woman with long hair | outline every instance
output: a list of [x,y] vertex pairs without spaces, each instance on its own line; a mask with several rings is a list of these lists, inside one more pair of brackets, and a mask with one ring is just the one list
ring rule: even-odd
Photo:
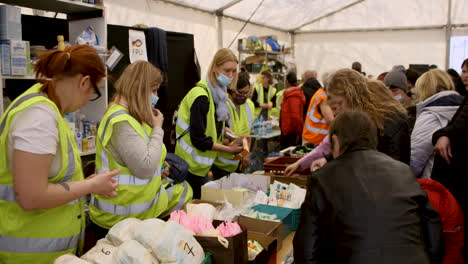
[[98,238],[103,237],[111,227],[121,220],[131,217],[143,220],[151,218],[162,217],[173,209],[181,209],[184,204],[192,198],[192,192],[190,186],[185,182],[177,184],[170,184],[164,173],[164,164],[167,152],[163,140],[163,131],[162,127],[164,118],[161,112],[155,108],[159,99],[157,92],[163,80],[161,72],[150,63],[145,61],[137,61],[127,67],[115,84],[116,93],[103,118],[97,134],[96,171],[106,171],[119,168],[121,172],[114,178],[120,183],[117,190],[118,196],[111,198],[93,195],[90,204],[90,219],[99,227],[95,227]]
[[189,171],[187,179],[193,189],[194,198],[199,199],[201,195],[201,186],[208,181],[208,174],[219,152],[236,154],[242,151],[242,146],[235,145],[227,146],[222,144],[226,123],[230,118],[230,114],[229,109],[226,103],[228,98],[227,93],[227,89],[236,89],[238,60],[235,54],[230,49],[224,48],[217,51],[208,70],[207,77],[199,81],[195,87],[191,89],[181,102],[176,123],[176,143],[175,154],[184,159],[189,164]]
[[[378,131],[378,143],[377,150],[386,154],[397,160],[409,164],[410,154],[410,139],[408,122],[405,109],[395,100],[390,92],[382,82],[367,79],[356,71],[348,69],[342,69],[333,74],[327,89],[329,98],[329,103],[336,115],[346,110],[361,111],[367,113],[374,122]],[[285,174],[290,175],[299,168],[306,169],[309,165],[312,170],[326,164],[327,160],[326,158],[330,158],[329,138],[327,136],[316,149],[286,169]]]

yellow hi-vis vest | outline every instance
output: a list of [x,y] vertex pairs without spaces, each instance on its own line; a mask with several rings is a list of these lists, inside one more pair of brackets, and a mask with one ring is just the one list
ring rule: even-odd
[[59,256],[69,253],[74,254],[81,248],[84,236],[85,219],[84,208],[84,199],[79,199],[55,208],[29,211],[24,211],[15,200],[12,171],[7,168],[8,161],[7,153],[8,136],[11,123],[14,117],[26,109],[38,103],[46,103],[54,110],[57,116],[57,121],[59,142],[58,147],[61,151],[61,167],[57,175],[46,180],[50,183],[58,183],[84,180],[81,164],[80,154],[70,127],[55,104],[40,92],[41,84],[36,84],[13,101],[0,120],[0,247],[0,263],[14,264],[31,263],[51,263]]
[[[268,90],[268,98],[264,99],[264,89],[263,84],[259,83],[257,83],[254,87],[255,92],[256,90],[257,96],[257,103],[260,104],[269,103],[276,94],[277,90],[273,86],[272,88],[271,84]],[[258,118],[263,108],[259,107],[255,109],[256,118]],[[272,115],[277,115],[277,114],[273,107],[272,109],[268,110],[268,116]]]
[[214,101],[212,97],[211,91],[206,80],[204,80],[199,81],[195,87],[191,89],[187,95],[183,99],[180,105],[176,126],[176,138],[178,138],[176,143],[175,154],[185,160],[189,166],[189,172],[195,175],[203,177],[207,175],[217,155],[216,151],[209,150],[205,151],[201,151],[195,148],[191,142],[189,128],[191,111],[190,110],[192,105],[198,96],[208,96],[209,108],[207,116],[207,121],[205,135],[212,138],[214,142],[219,142],[216,129],[215,110]]
[[97,133],[96,166],[96,172],[111,171],[120,167],[120,173],[113,178],[118,181],[117,196],[107,199],[99,195],[92,195],[89,207],[91,220],[99,226],[109,229],[118,222],[124,219],[133,217],[143,220],[160,216],[163,212],[167,210],[168,202],[168,194],[163,185],[161,177],[161,168],[163,164],[167,153],[163,144],[160,161],[155,167],[155,171],[153,177],[146,179],[141,179],[134,176],[128,168],[116,162],[107,146],[110,141],[113,131],[114,125],[120,122],[128,122],[143,139],[149,142],[152,129],[149,125],[140,123],[130,115],[125,107],[113,103],[106,112],[102,120]]
[[[243,105],[240,105],[240,109],[239,114],[236,109],[236,105],[229,98],[227,102],[230,110],[230,128],[235,134],[239,136],[250,135],[251,130],[254,118],[254,106],[251,100],[246,101]],[[217,158],[215,161],[215,165],[219,168],[229,172],[235,172],[239,165],[240,160],[234,160],[234,155],[229,153],[219,153]]]
[[272,114],[275,116],[279,117],[281,112],[281,106],[283,101],[283,97],[285,89],[282,90],[277,92],[276,95],[276,107],[272,109]]

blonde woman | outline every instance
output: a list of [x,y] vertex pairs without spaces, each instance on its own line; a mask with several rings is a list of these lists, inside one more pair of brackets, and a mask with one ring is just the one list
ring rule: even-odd
[[142,219],[164,216],[174,208],[179,209],[191,199],[192,193],[189,185],[185,182],[169,186],[169,180],[162,175],[166,153],[166,149],[163,143],[163,131],[162,127],[164,118],[160,111],[155,108],[158,101],[157,91],[163,80],[161,72],[150,63],[143,61],[137,61],[128,66],[115,84],[116,93],[103,118],[97,136],[96,171],[105,171],[120,168],[121,172],[114,178],[119,182],[118,197],[109,198],[93,195],[90,204],[90,219],[97,225],[96,229],[104,232],[97,232],[99,237],[115,224],[123,219],[132,217]]
[[[330,104],[336,115],[348,110],[365,112],[371,117],[379,130],[377,150],[386,154],[397,160],[409,163],[410,145],[409,140],[409,128],[407,123],[406,112],[404,108],[393,96],[390,90],[385,86],[383,82],[374,80],[368,80],[363,76],[352,70],[340,70],[332,78],[328,87],[334,93],[330,93]],[[323,166],[326,162],[325,156],[331,153],[329,138],[327,135],[320,145],[307,155],[285,169],[285,175],[289,176],[299,169],[304,170],[309,167],[312,169]],[[349,91],[344,93],[343,87],[348,87]]]
[[[361,111],[366,112],[374,122],[378,130],[378,141],[377,150],[384,153],[397,160],[409,164],[410,158],[410,140],[409,127],[407,115],[401,108],[392,107],[396,101],[389,99],[385,100],[375,92],[370,91],[374,85],[379,85],[381,90],[383,89],[382,84],[373,81],[369,82],[364,76],[353,70],[349,69],[343,69],[336,72],[333,76],[328,86],[329,104],[335,112],[337,114],[346,110]],[[314,161],[311,166],[312,169],[324,166],[327,162],[326,158],[322,158]]]
[[432,136],[434,132],[446,126],[453,116],[463,101],[463,97],[455,91],[454,83],[446,72],[438,69],[434,69],[423,74],[416,82],[416,90],[419,96],[419,102],[416,106],[416,120],[414,128],[411,135],[411,157],[410,166],[417,177],[426,178],[430,178],[434,160],[434,150],[432,144]]
[[176,145],[175,154],[184,159],[189,164],[189,171],[187,180],[193,188],[194,198],[197,199],[201,197],[201,186],[208,181],[207,176],[219,152],[236,154],[242,151],[242,147],[237,145],[227,146],[222,144],[223,131],[227,121],[230,119],[230,114],[229,109],[226,103],[228,99],[227,94],[228,85],[231,90],[236,90],[238,61],[235,54],[229,49],[224,48],[217,51],[208,70],[206,78],[199,81],[196,86],[189,91],[180,104],[176,126]]

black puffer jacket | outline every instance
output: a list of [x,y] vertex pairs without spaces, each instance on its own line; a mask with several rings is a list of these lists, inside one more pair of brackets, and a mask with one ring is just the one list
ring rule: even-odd
[[[332,161],[311,175],[308,185],[306,198],[302,206],[299,226],[294,239],[294,258],[296,263],[332,264],[336,263],[365,264],[415,264],[438,263],[441,258],[440,251],[441,227],[439,215],[430,205],[426,195],[408,166],[376,151],[356,148]],[[428,247],[424,242],[424,237],[428,238],[432,246]]]
[[393,115],[384,122],[384,131],[383,136],[379,134],[378,139],[378,143],[377,150],[388,155],[393,158],[409,165],[410,164],[411,146],[410,148],[411,141],[409,123],[408,118],[406,114],[400,114],[398,115]]

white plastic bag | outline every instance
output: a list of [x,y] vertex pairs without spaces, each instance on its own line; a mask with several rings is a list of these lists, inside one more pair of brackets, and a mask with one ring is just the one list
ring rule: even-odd
[[193,236],[193,233],[177,223],[173,221],[168,221],[165,226],[155,237],[152,241],[150,248],[154,256],[157,257],[160,262],[165,263],[192,264],[201,264],[205,256],[203,249]]
[[160,264],[145,247],[135,240],[128,240],[120,245],[116,252],[115,258],[117,264]]
[[187,215],[193,217],[198,216],[202,216],[206,218],[209,222],[213,222],[214,217],[216,213],[216,208],[210,204],[204,203],[198,204],[194,204],[190,203],[186,205],[187,211]]
[[123,243],[130,240],[134,239],[134,230],[136,226],[142,222],[141,220],[134,218],[128,218],[119,222],[112,227],[109,231],[106,237],[106,238],[111,244],[115,246],[119,246]]
[[56,259],[53,264],[91,264],[91,263],[85,260],[81,259],[74,255],[70,254],[65,254]]
[[114,258],[117,248],[112,245],[105,239],[100,239],[102,240],[97,241],[97,243],[95,247],[94,247],[81,257],[83,259],[92,263],[97,264],[114,264],[115,262],[115,258]]
[[[160,234],[165,227],[167,223],[157,218],[153,218],[149,219],[143,221],[135,227],[134,232],[134,239],[144,246],[145,248],[150,249],[155,242],[160,239],[164,239]],[[152,254],[156,257],[158,256]]]

